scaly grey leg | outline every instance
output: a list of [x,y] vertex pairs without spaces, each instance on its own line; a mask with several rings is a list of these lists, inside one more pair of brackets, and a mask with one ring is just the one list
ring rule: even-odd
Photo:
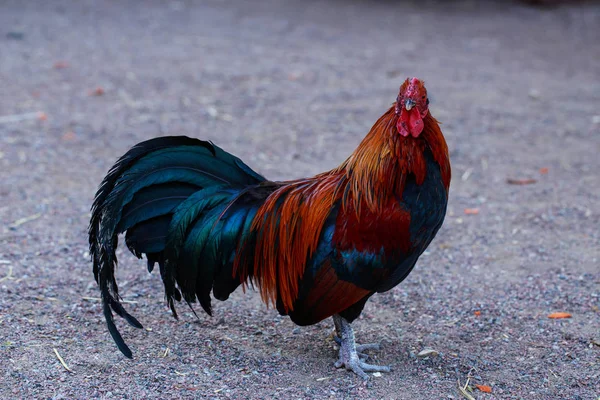
[[390,372],[389,366],[379,366],[366,363],[360,360],[358,352],[361,350],[379,349],[379,344],[370,344],[361,346],[357,346],[355,342],[355,338],[353,330],[349,322],[342,317],[336,314],[333,318],[340,345],[339,358],[335,365],[336,368],[344,367],[348,370],[351,370],[363,379],[368,379],[366,372]]

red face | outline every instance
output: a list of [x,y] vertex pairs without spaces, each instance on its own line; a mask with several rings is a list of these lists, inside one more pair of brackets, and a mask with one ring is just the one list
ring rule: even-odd
[[399,117],[397,121],[397,127],[398,131],[402,136],[406,137],[410,135],[416,138],[420,135],[423,130],[424,126],[423,118],[427,115],[429,101],[427,97],[427,92],[422,82],[417,78],[409,78],[401,85],[399,94],[396,102],[395,111]]

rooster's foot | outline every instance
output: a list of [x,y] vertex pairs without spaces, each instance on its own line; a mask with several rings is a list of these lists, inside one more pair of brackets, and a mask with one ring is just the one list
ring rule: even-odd
[[[356,351],[359,357],[359,358],[364,360],[369,358],[369,355],[364,353],[366,351],[371,350],[375,350],[377,351],[381,349],[381,347],[379,343],[369,343],[367,344],[357,344],[355,345]],[[342,342],[342,340],[337,334],[333,334],[333,339],[337,344],[341,346]]]
[[368,359],[368,356],[360,352],[373,349],[377,350],[380,348],[379,344],[374,344],[356,345],[353,331],[349,323],[345,319],[338,315],[334,315],[334,322],[336,327],[337,335],[333,337],[340,346],[339,355],[339,359],[335,364],[335,368],[345,368],[352,371],[365,380],[369,378],[366,372],[390,372],[390,368],[386,366],[379,366],[366,363],[360,359]]

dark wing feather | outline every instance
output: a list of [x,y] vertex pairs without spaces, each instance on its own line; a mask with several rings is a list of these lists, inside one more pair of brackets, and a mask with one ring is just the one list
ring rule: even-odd
[[371,291],[361,288],[350,282],[340,278],[334,268],[329,261],[325,261],[319,269],[317,274],[310,281],[308,288],[298,299],[294,304],[294,310],[288,313],[290,317],[297,325],[311,325],[323,320],[331,316],[342,312],[360,301],[364,298],[370,296]]

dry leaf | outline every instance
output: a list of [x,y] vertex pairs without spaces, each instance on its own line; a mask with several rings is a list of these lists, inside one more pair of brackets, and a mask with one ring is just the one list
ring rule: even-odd
[[40,121],[46,121],[47,119],[47,114],[44,112],[39,112],[37,116],[37,119]]
[[465,214],[468,215],[475,215],[479,214],[479,209],[477,208],[466,208],[464,211]]
[[545,167],[541,168],[540,168],[539,172],[541,173],[539,174],[548,174],[549,170],[549,168]]
[[54,69],[64,69],[69,67],[69,65],[67,62],[63,61],[57,61],[53,66]]
[[480,316],[481,315],[481,311],[474,311],[474,315],[476,316]]
[[75,139],[76,137],[76,135],[73,131],[69,131],[64,134],[63,133],[62,139],[65,141],[71,141]]
[[569,313],[563,312],[556,312],[548,315],[548,318],[553,319],[561,319],[570,318],[573,316]]
[[98,87],[91,92],[90,91],[90,95],[95,96],[100,96],[104,95],[105,92],[103,88],[102,87]]
[[484,385],[475,384],[475,387],[479,390],[486,393],[490,393],[492,392],[492,388],[490,386]]
[[508,178],[507,181],[508,184],[519,185],[524,185],[533,184],[537,182],[535,179],[516,179]]

